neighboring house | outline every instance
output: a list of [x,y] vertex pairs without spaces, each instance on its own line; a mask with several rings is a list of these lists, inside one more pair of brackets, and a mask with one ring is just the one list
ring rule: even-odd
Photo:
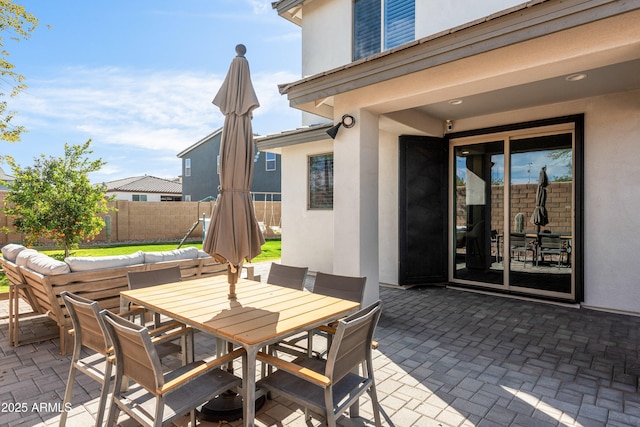
[[[367,277],[366,301],[378,298],[378,283],[401,285],[443,283],[459,288],[547,299],[614,311],[640,313],[640,271],[635,244],[640,227],[640,196],[636,183],[640,170],[640,1],[557,0],[473,2],[472,8],[467,0],[327,0],[323,1],[281,0],[272,4],[279,15],[302,27],[302,79],[279,86],[291,105],[304,112],[303,125],[321,122],[326,124],[258,139],[258,148],[282,154],[283,234],[282,263],[307,266],[312,270]],[[545,251],[530,219],[535,208],[538,174],[544,165],[549,178],[546,199],[549,223],[539,227],[560,238],[560,265],[548,263],[559,258]],[[347,114],[356,119],[353,128],[341,127],[333,140],[324,131]],[[514,218],[524,216],[525,246],[516,247]],[[500,3],[505,11],[486,9]]]
[[7,191],[9,190],[8,185],[12,185],[11,184],[15,179],[13,176],[6,174],[2,168],[0,166],[0,191]]
[[140,201],[152,201],[156,202],[163,201],[182,201],[182,184],[176,180],[170,180],[144,175],[146,176],[131,177],[104,183],[107,187],[107,196],[115,196],[117,200]]
[[[182,160],[182,187],[183,201],[200,201],[212,197],[217,198],[218,194],[219,178],[219,155],[222,132],[222,127],[176,155]],[[254,161],[254,175],[251,190],[254,194],[254,200],[264,200],[264,193],[281,193],[281,163],[279,155],[269,152],[259,152],[257,157]],[[280,201],[280,194],[272,196],[267,194],[267,200]]]

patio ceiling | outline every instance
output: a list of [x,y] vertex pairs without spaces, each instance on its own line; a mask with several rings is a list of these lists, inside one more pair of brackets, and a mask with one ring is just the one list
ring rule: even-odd
[[617,92],[640,89],[640,59],[634,60],[602,67],[583,70],[574,73],[527,83],[521,85],[501,88],[489,91],[433,103],[426,103],[414,108],[431,117],[443,120],[456,120],[490,114],[527,108]]

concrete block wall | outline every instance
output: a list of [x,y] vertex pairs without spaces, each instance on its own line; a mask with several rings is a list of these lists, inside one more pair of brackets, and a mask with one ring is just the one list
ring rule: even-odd
[[[551,182],[547,188],[546,207],[550,223],[542,228],[553,232],[558,231],[571,232],[572,198],[572,182]],[[529,221],[535,208],[537,183],[515,185],[511,186],[511,227],[513,228],[513,219],[517,213],[523,213],[525,217],[525,230],[534,230],[536,226]],[[491,193],[492,202],[491,223],[491,229],[501,233],[505,231],[504,216],[504,186],[492,186]],[[464,187],[458,187],[457,192],[457,202],[456,209],[457,221],[456,225],[466,225],[466,193]]]
[[[195,222],[201,219],[204,213],[209,219],[215,202],[136,202],[119,200],[109,203],[118,210],[110,212],[108,222],[111,227],[105,227],[93,241],[100,243],[111,243],[135,241],[145,242],[164,241],[179,241],[184,237]],[[279,237],[281,210],[281,202],[271,202],[255,201],[254,206],[257,220],[264,223],[266,227],[265,238]],[[19,233],[0,233],[0,246],[10,242],[23,242],[23,236]],[[202,220],[191,233],[190,240],[202,240]],[[5,226],[12,230],[12,222],[0,209],[0,227]],[[0,203],[4,200],[4,195],[0,193]],[[51,242],[42,241],[46,244]]]

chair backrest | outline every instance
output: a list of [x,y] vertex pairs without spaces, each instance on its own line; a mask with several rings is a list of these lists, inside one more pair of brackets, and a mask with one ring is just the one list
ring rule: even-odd
[[146,271],[135,271],[127,273],[129,289],[137,289],[175,282],[181,281],[181,274],[180,267],[176,265],[168,268],[150,270]]
[[106,310],[102,310],[100,314],[104,320],[106,330],[113,344],[116,360],[117,378],[121,379],[126,376],[139,384],[152,394],[157,395],[157,389],[165,384],[159,357],[146,327],[131,322]]
[[80,350],[79,346],[84,346],[92,350],[101,354],[106,355],[108,347],[111,347],[111,341],[104,333],[104,324],[102,318],[99,314],[101,310],[97,302],[76,295],[63,290],[61,296],[68,311],[73,325],[74,331],[75,347],[78,352]]
[[526,242],[525,235],[521,233],[511,233],[510,236],[510,246],[513,248],[526,246]]
[[313,293],[340,298],[361,303],[363,297],[366,280],[366,277],[359,277],[343,276],[318,272],[315,281],[313,289]]
[[294,289],[303,290],[308,269],[307,267],[297,267],[273,263],[272,262],[270,269],[269,275],[266,283],[280,286]]
[[356,368],[366,360],[370,360],[372,339],[381,313],[381,300],[374,303],[346,318],[339,321],[336,329],[336,333],[327,357],[327,362],[325,375],[330,378],[334,384]]
[[540,244],[541,248],[546,249],[562,249],[562,243],[559,235],[549,235],[544,233],[540,233]]

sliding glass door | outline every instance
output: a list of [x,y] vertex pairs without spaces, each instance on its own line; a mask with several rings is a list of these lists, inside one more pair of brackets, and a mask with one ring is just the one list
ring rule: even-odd
[[452,165],[450,219],[450,282],[472,287],[496,289],[514,293],[538,295],[567,300],[574,300],[576,295],[573,273],[574,217],[574,155],[575,133],[573,123],[452,139],[451,161]]

